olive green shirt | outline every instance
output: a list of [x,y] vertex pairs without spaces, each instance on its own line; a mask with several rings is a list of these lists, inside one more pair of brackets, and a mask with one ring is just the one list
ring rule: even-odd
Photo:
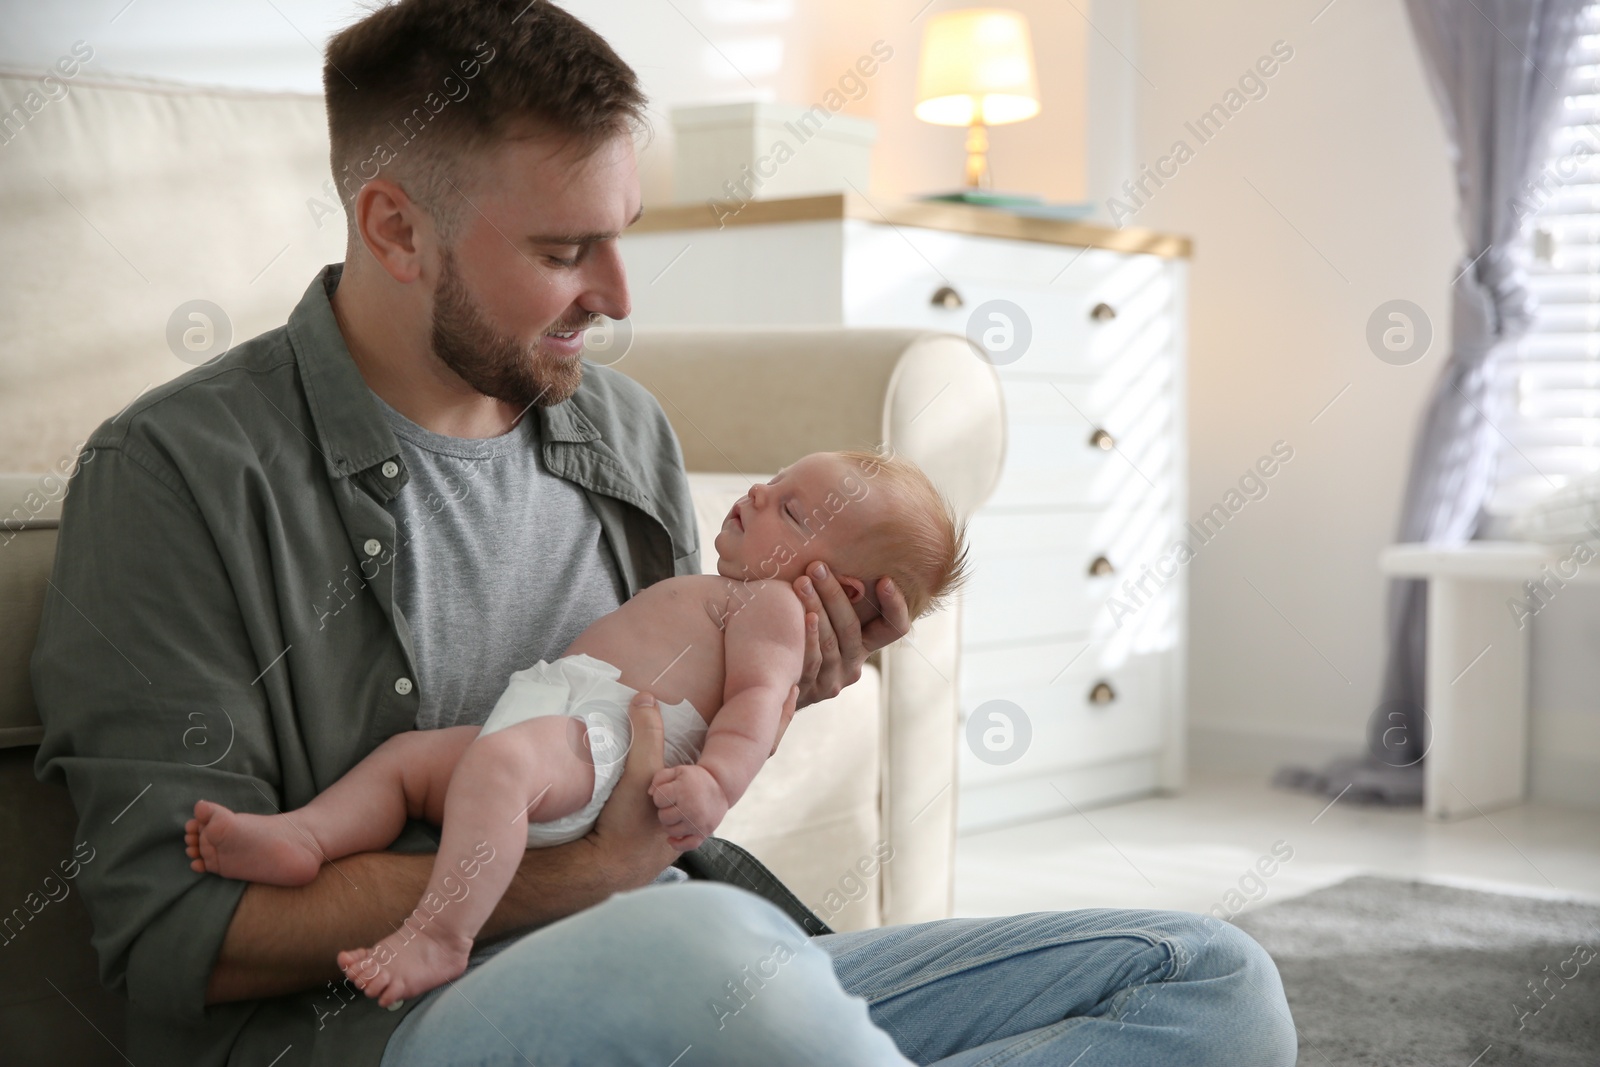
[[[420,699],[411,633],[393,598],[395,522],[384,506],[408,481],[401,449],[349,354],[329,304],[343,265],[321,270],[285,324],[144,395],[96,430],[65,500],[53,573],[30,668],[45,734],[34,765],[39,779],[66,784],[79,817],[77,837],[97,850],[78,881],[93,922],[100,980],[130,998],[127,1055],[136,1064],[378,1064],[387,1038],[418,998],[387,1012],[344,980],[288,996],[206,1006],[206,986],[245,883],[190,869],[182,829],[201,797],[247,812],[271,813],[306,805],[389,736],[413,728]],[[613,369],[588,365],[579,391],[562,404],[536,409],[546,468],[585,490],[628,595],[665,577],[699,571],[695,519],[679,446],[661,408],[643,388]],[[438,831],[413,820],[392,848],[434,852]]]

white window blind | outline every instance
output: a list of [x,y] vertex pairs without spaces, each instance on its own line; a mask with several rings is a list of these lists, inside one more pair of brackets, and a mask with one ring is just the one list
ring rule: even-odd
[[1525,218],[1521,248],[1538,308],[1532,329],[1501,360],[1497,384],[1505,398],[1495,484],[1487,510],[1499,516],[1516,514],[1541,497],[1600,470],[1600,2],[1585,9],[1583,35],[1544,167],[1516,201]]

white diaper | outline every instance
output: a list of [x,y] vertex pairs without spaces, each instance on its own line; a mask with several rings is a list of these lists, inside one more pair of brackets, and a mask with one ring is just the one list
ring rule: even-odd
[[[620,670],[611,664],[580,653],[550,662],[542,661],[510,676],[509,683],[480,730],[480,737],[537,716],[568,715],[585,720],[596,773],[592,800],[584,808],[556,820],[528,823],[527,846],[544,847],[570,842],[587,834],[622,773],[632,737],[627,708],[637,691],[619,682]],[[671,705],[658,702],[665,734],[664,765],[670,766],[697,762],[707,733],[706,721],[688,700]]]

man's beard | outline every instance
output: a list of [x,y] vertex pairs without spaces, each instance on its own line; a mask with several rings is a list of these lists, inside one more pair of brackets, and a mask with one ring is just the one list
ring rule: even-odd
[[[451,250],[441,249],[441,276],[435,291],[431,340],[435,356],[478,392],[525,410],[534,405],[545,407],[564,402],[578,389],[584,373],[580,359],[556,360],[540,353],[536,345],[526,346],[494,329],[461,280]],[[573,324],[556,323],[556,328],[582,330],[589,322]]]

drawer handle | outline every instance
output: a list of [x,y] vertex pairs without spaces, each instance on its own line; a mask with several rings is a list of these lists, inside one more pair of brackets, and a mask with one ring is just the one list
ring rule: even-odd
[[1088,695],[1088,699],[1091,704],[1104,705],[1112,703],[1116,698],[1116,693],[1109,683],[1102,681],[1095,684]]
[[1097,577],[1115,574],[1115,568],[1106,556],[1100,554],[1090,564],[1088,570],[1089,575]]
[[1117,317],[1117,312],[1111,305],[1103,302],[1097,304],[1090,310],[1090,315],[1091,319],[1097,322],[1105,322],[1113,320]]
[[964,301],[958,292],[950,286],[942,286],[932,294],[930,302],[932,306],[948,309],[955,309],[964,306]]
[[1104,451],[1111,451],[1115,446],[1114,438],[1106,430],[1097,428],[1089,437],[1088,442],[1091,446]]

